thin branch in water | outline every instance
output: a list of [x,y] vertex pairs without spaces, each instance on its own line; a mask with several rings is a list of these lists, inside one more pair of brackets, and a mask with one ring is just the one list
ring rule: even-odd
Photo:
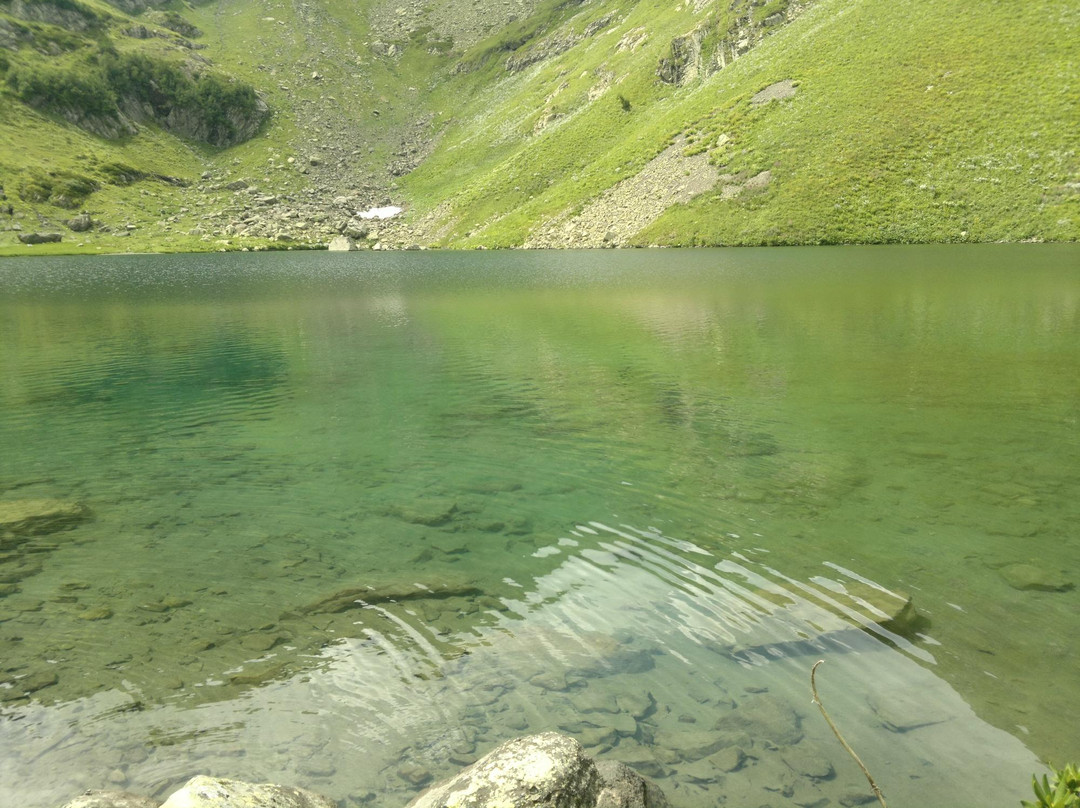
[[882,793],[867,768],[852,748],[843,737],[838,729],[826,711],[817,691],[815,678],[817,669],[825,660],[818,660],[813,666],[811,672],[811,686],[814,704],[816,704],[827,723],[843,747],[855,761],[867,779],[872,790],[883,808],[888,808]]

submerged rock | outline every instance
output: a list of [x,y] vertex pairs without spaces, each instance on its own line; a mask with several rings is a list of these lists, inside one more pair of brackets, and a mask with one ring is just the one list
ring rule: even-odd
[[509,740],[455,776],[431,788],[410,803],[408,808],[487,808],[491,806],[562,808],[665,808],[667,802],[659,788],[617,760],[598,763],[588,756],[577,740],[552,732]]
[[452,580],[443,574],[439,582],[428,585],[413,581],[374,584],[343,589],[299,609],[301,614],[332,614],[367,605],[407,600],[438,599],[458,596],[467,597],[481,594],[481,590],[468,580]]
[[754,738],[769,741],[778,746],[790,746],[799,742],[803,736],[800,717],[789,705],[770,695],[757,695],[747,699],[735,710],[724,716],[717,722],[716,729],[721,731],[744,732]]
[[1018,590],[1027,591],[1064,592],[1073,588],[1073,584],[1058,572],[1029,564],[1011,564],[1001,569],[1000,573],[1002,577],[1009,586]]
[[303,789],[272,784],[253,784],[240,781],[215,778],[201,775],[190,779],[182,788],[170,795],[161,808],[337,808],[337,804],[329,798]]
[[670,732],[664,731],[656,734],[655,743],[661,748],[675,752],[682,761],[695,761],[717,752],[726,744],[724,736],[713,731]]
[[903,733],[953,720],[957,717],[955,713],[944,708],[940,704],[928,703],[921,692],[916,692],[894,689],[885,697],[879,694],[872,694],[867,697],[867,703],[885,728],[892,732]]
[[404,521],[413,524],[431,527],[444,525],[453,519],[458,510],[457,504],[451,500],[435,499],[428,499],[393,509],[393,514]]
[[7,543],[18,543],[17,539],[34,536],[45,535],[72,528],[90,516],[89,508],[77,502],[54,499],[26,499],[4,502],[0,502],[0,547]]

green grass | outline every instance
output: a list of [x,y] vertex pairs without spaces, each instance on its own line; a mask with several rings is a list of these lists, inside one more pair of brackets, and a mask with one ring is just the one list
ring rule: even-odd
[[[678,89],[660,85],[653,74],[672,37],[698,24],[688,13],[659,4],[629,5],[616,33],[578,46],[527,74],[499,78],[452,95],[476,100],[458,113],[438,152],[407,181],[421,209],[449,200],[450,232],[443,243],[452,246],[508,246],[522,243],[538,220],[577,208],[658,153],[676,132],[693,132],[725,172],[772,170],[773,181],[764,193],[723,201],[718,191],[671,210],[638,237],[637,243],[685,245],[959,241],[1073,240],[1080,232],[1080,197],[1066,184],[1080,179],[1076,122],[1080,117],[1075,91],[1080,52],[1077,17],[1067,3],[982,4],[975,14],[964,1],[893,4],[882,0],[826,0],[721,72]],[[613,90],[629,100],[633,110],[627,115],[606,95],[589,104],[580,87],[601,65],[619,77]],[[761,88],[788,77],[799,82],[796,98],[751,109],[746,99]],[[553,131],[532,134],[533,117],[546,103],[567,116]],[[636,26],[649,26],[650,38],[635,54],[619,53],[613,45]],[[710,148],[723,133],[732,139],[721,151]]]

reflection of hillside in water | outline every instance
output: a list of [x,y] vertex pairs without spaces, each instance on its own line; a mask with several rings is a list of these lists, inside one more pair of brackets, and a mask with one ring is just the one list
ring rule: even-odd
[[[983,716],[1000,727],[1020,731],[1042,754],[1059,755],[1076,744],[1061,716],[1075,712],[1060,686],[1062,665],[1075,656],[1075,586],[1080,570],[1060,548],[1074,545],[1076,502],[1061,494],[1080,483],[1076,472],[1074,355],[1080,302],[1073,279],[1028,254],[1024,273],[988,254],[977,268],[929,260],[918,270],[899,265],[899,251],[826,251],[835,265],[824,270],[815,263],[779,277],[765,266],[760,276],[719,274],[687,283],[623,284],[595,293],[579,288],[504,301],[505,316],[492,320],[481,308],[430,306],[424,321],[438,321],[444,339],[470,344],[470,367],[530,387],[525,421],[541,450],[580,460],[576,475],[610,511],[642,521],[672,519],[680,533],[701,540],[735,525],[744,535],[760,529],[776,566],[800,579],[814,575],[818,559],[835,559],[892,588],[914,592],[947,652],[937,655],[938,673],[959,688]],[[623,480],[635,482],[636,503],[611,493]],[[1009,570],[1031,571],[1030,560],[1041,570],[1031,583]],[[600,449],[595,456],[575,451],[590,440]]]
[[[116,691],[47,710],[33,705],[16,710],[0,730],[5,749],[17,750],[4,786],[43,805],[72,793],[75,783],[47,782],[36,770],[41,764],[68,771],[107,770],[106,760],[119,761],[134,790],[164,793],[195,770],[304,784],[339,798],[352,794],[378,805],[404,805],[414,790],[465,765],[508,737],[551,729],[572,734],[597,755],[621,759],[657,779],[675,805],[713,805],[723,798],[756,805],[780,797],[810,803],[860,792],[866,785],[810,705],[807,673],[816,658],[828,660],[819,682],[830,707],[892,800],[960,805],[976,775],[1002,807],[1019,798],[1037,762],[1015,739],[982,723],[948,685],[884,641],[863,600],[843,590],[872,584],[830,566],[821,586],[787,579],[750,555],[731,550],[720,555],[655,531],[593,523],[579,526],[536,550],[559,564],[504,598],[481,619],[464,615],[456,627],[430,623],[424,613],[439,597],[354,605],[346,610],[359,629],[326,647],[305,673],[271,682],[226,701],[183,710],[171,706],[140,710]],[[864,631],[853,628],[850,616],[863,612]],[[911,650],[902,637],[888,634],[893,644]]]

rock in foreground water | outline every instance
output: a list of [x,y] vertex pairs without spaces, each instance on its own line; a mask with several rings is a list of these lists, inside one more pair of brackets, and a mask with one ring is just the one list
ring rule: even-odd
[[302,789],[271,784],[253,784],[240,781],[215,778],[201,775],[190,779],[182,788],[170,795],[161,808],[337,808],[337,804],[327,797]]
[[126,792],[91,790],[65,804],[62,808],[157,808],[159,802],[151,798]]
[[486,808],[493,805],[504,805],[519,808],[582,808],[586,806],[601,808],[666,808],[667,802],[659,788],[626,766],[615,761],[606,761],[598,765],[576,740],[552,731],[506,742],[452,778],[432,787],[410,803],[409,808]]

